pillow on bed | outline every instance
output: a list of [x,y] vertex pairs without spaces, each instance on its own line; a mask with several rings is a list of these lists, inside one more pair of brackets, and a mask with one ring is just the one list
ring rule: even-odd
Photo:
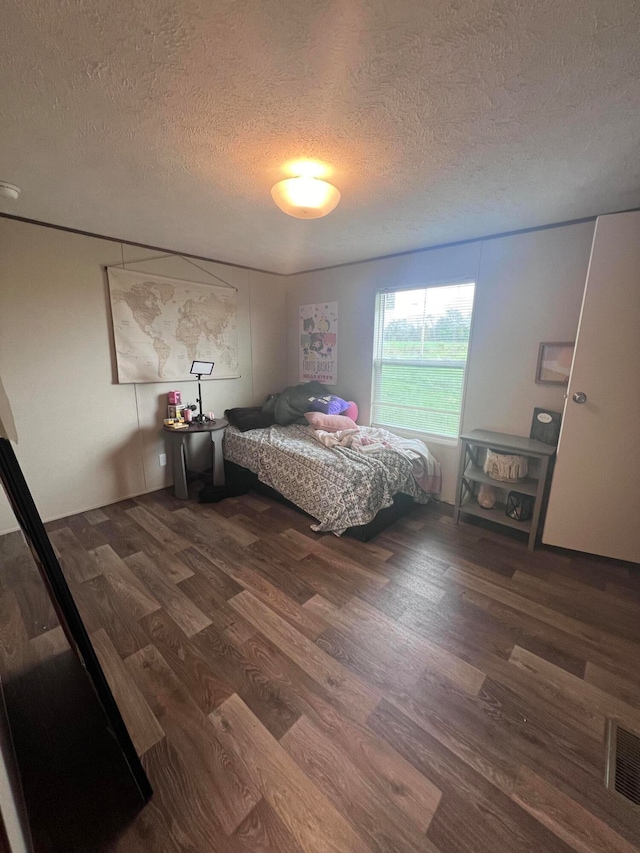
[[357,425],[351,418],[340,415],[329,415],[318,412],[309,412],[305,414],[305,418],[313,429],[322,430],[329,432],[336,432],[346,429],[357,429]]
[[345,410],[341,414],[346,417],[351,418],[355,422],[357,421],[359,413],[357,404],[353,401],[349,401]]
[[321,397],[317,397],[313,396],[309,398],[309,410],[313,412],[320,412],[326,415],[337,415],[345,411],[349,404],[344,400],[335,395],[326,395]]
[[266,428],[274,424],[275,420],[272,414],[266,413],[259,407],[238,407],[225,410],[225,414],[231,425],[237,428],[242,432],[260,428]]

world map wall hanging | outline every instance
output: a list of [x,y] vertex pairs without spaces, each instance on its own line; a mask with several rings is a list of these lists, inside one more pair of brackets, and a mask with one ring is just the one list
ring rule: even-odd
[[118,383],[140,383],[167,382],[187,379],[193,360],[215,361],[214,379],[238,378],[237,294],[235,288],[197,283],[109,266],[108,275],[118,379]]

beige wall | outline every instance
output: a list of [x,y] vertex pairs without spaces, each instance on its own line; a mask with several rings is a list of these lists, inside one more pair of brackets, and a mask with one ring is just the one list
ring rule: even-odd
[[[540,405],[562,410],[563,393],[559,388],[534,384],[538,344],[542,340],[571,340],[575,337],[594,224],[585,223],[358,264],[286,278],[210,263],[198,262],[238,288],[240,379],[206,382],[203,387],[205,408],[221,413],[227,407],[261,402],[266,395],[298,380],[297,321],[298,304],[335,299],[339,304],[340,340],[337,393],[359,402],[362,423],[369,422],[375,291],[389,285],[409,286],[475,279],[478,285],[462,428],[486,427],[528,435],[533,406]],[[14,409],[20,438],[17,453],[43,516],[48,519],[98,506],[170,484],[170,466],[160,468],[157,455],[166,449],[160,429],[166,393],[174,384],[116,385],[104,266],[122,263],[121,244],[0,218],[0,372]],[[210,277],[176,257],[136,264],[135,269],[209,283]],[[428,440],[429,447],[443,465],[443,499],[453,501],[458,444]],[[16,525],[4,497],[0,495],[0,533]],[[126,263],[151,258],[157,253],[124,245]],[[192,383],[177,384],[187,398],[196,398]]]
[[[0,218],[0,373],[14,411],[19,438],[16,451],[43,518],[51,519],[105,504],[170,484],[170,466],[160,468],[158,454],[166,451],[161,428],[168,390],[177,386],[190,401],[196,396],[194,383],[116,385],[105,267],[123,262],[119,243]],[[284,278],[223,265],[197,261],[238,289],[238,314],[240,379],[203,382],[204,407],[221,414],[226,407],[261,402],[268,393],[282,389],[285,378],[285,344],[282,329],[286,295]],[[211,278],[183,260],[173,257],[134,265],[136,269],[210,284]],[[3,494],[0,498],[0,533],[16,526],[13,516]],[[155,256],[159,253],[124,245],[124,256],[127,263]]]
[[[561,412],[564,392],[556,386],[535,385],[535,372],[539,342],[575,339],[594,226],[591,222],[421,252],[410,255],[298,275],[288,279],[287,336],[288,345],[287,374],[289,383],[298,382],[297,322],[299,304],[337,300],[339,304],[339,342],[337,394],[356,401],[361,409],[360,422],[369,423],[375,305],[375,294],[381,287],[426,285],[472,279],[478,282],[469,359],[463,429],[489,428],[528,436],[534,406],[545,406]],[[428,446],[443,465],[443,499],[453,503],[458,456],[458,443],[427,439]]]

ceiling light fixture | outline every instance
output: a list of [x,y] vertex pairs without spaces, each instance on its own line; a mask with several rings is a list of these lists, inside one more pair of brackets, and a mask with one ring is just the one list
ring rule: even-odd
[[341,197],[339,190],[328,182],[309,175],[298,175],[300,176],[285,179],[277,183],[272,187],[271,194],[275,203],[282,211],[291,216],[302,219],[311,219],[323,217],[335,209]]
[[0,181],[0,198],[4,198],[14,200],[18,199],[20,192],[21,192],[20,187],[9,183],[5,181]]

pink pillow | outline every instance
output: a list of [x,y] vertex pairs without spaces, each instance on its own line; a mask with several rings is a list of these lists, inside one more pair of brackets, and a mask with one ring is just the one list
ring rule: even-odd
[[329,432],[336,432],[346,429],[357,429],[356,423],[350,418],[343,415],[327,415],[317,412],[307,412],[304,416],[313,429],[322,430]]
[[341,414],[346,417],[351,418],[355,422],[357,421],[359,412],[357,404],[353,401],[349,401],[347,409],[342,412]]

